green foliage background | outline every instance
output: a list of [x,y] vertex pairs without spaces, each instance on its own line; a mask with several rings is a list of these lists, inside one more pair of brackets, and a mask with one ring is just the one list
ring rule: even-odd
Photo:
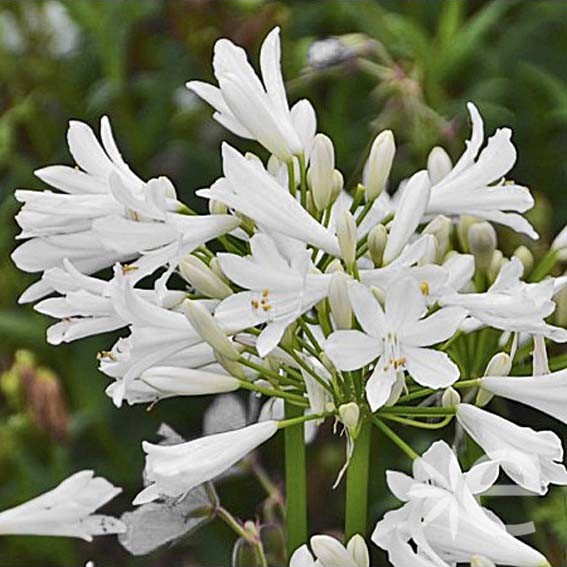
[[[319,129],[334,138],[340,170],[355,180],[361,156],[377,129],[394,128],[399,149],[393,176],[396,180],[424,165],[428,149],[440,142],[458,156],[468,132],[465,103],[472,99],[484,113],[489,133],[502,124],[512,127],[520,158],[513,177],[534,189],[539,207],[534,219],[545,240],[567,221],[566,179],[567,127],[567,2],[559,0],[445,0],[372,1],[150,0],[62,0],[80,33],[77,47],[63,55],[53,51],[49,26],[30,24],[30,13],[41,19],[42,2],[38,0],[4,0],[0,5],[0,213],[0,369],[10,368],[16,349],[31,349],[40,365],[53,371],[61,383],[71,419],[64,442],[36,426],[18,388],[4,380],[0,397],[0,510],[47,490],[73,471],[91,467],[126,490],[109,510],[124,510],[140,486],[143,461],[140,440],[151,439],[162,420],[187,437],[198,434],[205,401],[179,400],[162,402],[149,413],[142,407],[115,409],[104,394],[106,379],[96,371],[95,353],[114,342],[107,336],[56,348],[45,343],[46,320],[27,307],[16,306],[17,295],[34,279],[17,272],[8,256],[14,247],[16,203],[12,196],[14,188],[42,188],[32,171],[47,164],[71,162],[64,142],[68,119],[81,119],[96,128],[102,114],[109,114],[122,153],[141,176],[169,175],[185,202],[194,201],[193,191],[213,181],[220,173],[219,143],[230,136],[211,120],[211,110],[189,95],[182,85],[191,78],[211,79],[211,53],[215,39],[226,35],[255,54],[264,35],[275,24],[282,26],[284,65],[291,100],[310,97],[318,112]],[[215,523],[174,548],[132,560],[113,538],[100,538],[92,545],[50,538],[0,538],[1,565],[77,566],[92,558],[101,567],[211,565],[226,564],[232,535]],[[312,530],[340,529],[343,491],[329,489],[344,456],[342,443],[324,430],[316,447],[309,450]],[[394,71],[387,78],[357,61],[316,72],[307,67],[307,50],[315,39],[355,32],[378,41],[395,62]],[[528,498],[516,503],[495,499],[489,504],[513,523],[536,519],[538,530],[534,540],[558,565],[564,565],[567,535],[565,491],[556,490],[544,506]],[[371,513],[375,519],[397,503],[384,493],[384,469],[408,466],[385,440],[376,438]],[[262,493],[251,482],[238,480],[220,491],[237,516],[253,519]],[[279,477],[283,445],[276,439],[266,451],[267,466]],[[523,423],[557,427],[531,413],[514,407]],[[15,51],[9,47],[9,38],[16,27],[24,46]],[[233,140],[242,149],[248,144]]]

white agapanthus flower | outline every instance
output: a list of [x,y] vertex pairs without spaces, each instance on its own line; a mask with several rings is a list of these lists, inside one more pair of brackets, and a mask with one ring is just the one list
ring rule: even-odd
[[143,442],[143,448],[146,453],[146,476],[150,484],[137,495],[134,504],[143,504],[164,496],[177,497],[184,495],[194,487],[214,478],[230,468],[249,453],[274,435],[278,429],[278,423],[274,421],[263,421],[241,429],[207,436],[181,444],[164,446]]
[[[407,503],[401,508],[389,513],[377,524],[371,539],[381,548],[387,551],[395,567],[407,567],[402,561],[411,557],[410,550],[421,562],[416,564],[425,566],[461,563],[473,563],[479,555],[498,565],[516,565],[520,567],[542,567],[550,565],[543,555],[509,534],[497,517],[480,506],[473,496],[485,491],[497,480],[498,466],[491,462],[475,466],[468,473],[463,473],[453,452],[445,442],[435,442],[421,458],[415,460],[413,478],[401,473],[389,472],[387,477],[389,487],[397,498]],[[417,548],[417,553],[405,543],[411,541]]]
[[214,71],[219,87],[198,81],[189,81],[186,86],[215,108],[214,118],[221,124],[236,135],[250,139],[255,139],[272,153],[285,162],[302,153],[308,153],[315,133],[316,124],[315,113],[310,103],[306,100],[301,100],[290,109],[285,90],[280,63],[281,53],[279,28],[275,27],[266,38],[260,51],[261,82],[249,62],[243,49],[235,45],[229,39],[221,39],[215,44],[213,63]]
[[218,180],[208,189],[198,190],[197,195],[220,202],[249,217],[266,231],[280,233],[315,246],[333,255],[339,256],[340,252],[336,236],[309,214],[293,196],[287,191],[262,167],[246,158],[228,144],[224,142],[222,148],[224,177]]
[[516,160],[517,152],[511,141],[511,130],[507,128],[498,129],[488,141],[485,148],[481,150],[484,141],[484,127],[482,118],[475,105],[469,102],[468,107],[472,123],[472,134],[466,149],[449,173],[443,176],[434,174],[433,177],[440,177],[433,186],[426,212],[433,215],[441,214],[451,217],[469,215],[501,224],[534,238],[539,237],[532,226],[521,214],[533,207],[534,201],[528,189],[511,182],[506,182],[504,177],[512,168]]
[[467,310],[473,318],[488,326],[503,330],[527,333],[547,337],[557,342],[567,342],[567,330],[549,324],[544,320],[555,311],[555,304],[552,299],[555,292],[554,282],[551,278],[539,283],[531,284],[520,281],[523,271],[523,266],[519,259],[514,257],[502,267],[495,281],[485,293],[462,293],[448,294],[440,299],[441,304],[447,306],[459,306]]
[[327,295],[332,275],[326,274],[314,273],[309,252],[302,246],[279,248],[276,242],[267,235],[258,233],[250,241],[251,257],[243,257],[233,254],[218,254],[220,267],[227,278],[246,290],[232,295],[221,302],[215,311],[215,316],[225,327],[238,331],[264,323],[265,327],[259,335],[256,346],[261,357],[269,354],[278,344],[288,326]]
[[517,484],[535,493],[546,494],[550,483],[561,485],[567,485],[567,471],[563,463],[563,449],[560,438],[551,431],[537,432],[530,428],[519,426],[501,417],[469,404],[459,404],[456,415],[458,422],[472,439],[484,450],[488,457],[497,462],[510,478]]
[[293,554],[290,560],[289,567],[370,567],[370,562],[368,549],[365,540],[359,535],[353,536],[349,541],[346,547],[333,537],[325,535],[318,535],[311,537],[310,542],[311,552],[306,544],[297,549]]
[[120,520],[106,515],[96,514],[97,509],[103,506],[121,492],[120,488],[115,487],[104,478],[94,476],[92,471],[85,470],[74,474],[60,483],[57,487],[33,499],[13,508],[0,512],[0,534],[55,536],[75,537],[90,541],[96,536],[121,533],[127,528]]
[[[146,183],[133,173],[122,157],[115,143],[108,118],[104,116],[101,121],[101,145],[90,127],[82,122],[71,121],[68,132],[69,149],[79,168],[58,165],[45,167],[35,172],[39,178],[61,192],[22,190],[16,191],[16,199],[24,204],[16,219],[22,231],[18,238],[27,240],[15,250],[12,257],[17,266],[24,271],[37,272],[61,266],[64,259],[68,259],[83,273],[90,274],[117,262],[133,260],[143,254],[150,254],[152,269],[144,268],[150,272],[178,256],[186,254],[202,243],[234,229],[238,224],[238,220],[228,215],[215,215],[204,217],[182,214],[173,184],[165,177],[153,179]],[[25,292],[20,301],[32,301],[42,297],[52,290],[43,279]]]
[[445,353],[427,347],[446,340],[454,334],[465,316],[465,312],[459,308],[442,309],[426,318],[426,302],[418,285],[413,279],[405,279],[387,291],[384,310],[368,288],[354,283],[349,286],[349,296],[353,310],[363,330],[335,331],[327,340],[324,348],[335,365],[342,370],[354,370],[376,362],[371,376],[366,385],[367,398],[373,412],[390,401],[393,391],[399,394],[400,388],[396,388],[396,383],[402,383],[405,370],[421,385],[438,389],[448,387],[460,377],[458,368]]

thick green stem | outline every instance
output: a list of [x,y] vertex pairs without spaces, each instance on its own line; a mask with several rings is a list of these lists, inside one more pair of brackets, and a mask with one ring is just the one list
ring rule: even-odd
[[371,426],[370,422],[365,422],[362,426],[355,442],[354,451],[347,470],[346,497],[345,530],[345,541],[349,541],[352,536],[359,534],[363,537],[366,537],[367,525],[368,499],[369,465],[371,438]]
[[[307,493],[306,470],[306,456],[304,434],[304,423],[299,424],[284,428],[285,440],[285,463],[286,485],[286,519],[287,549],[289,557],[299,547],[307,542]],[[285,414],[286,420],[303,416],[303,409],[286,402],[285,407]]]

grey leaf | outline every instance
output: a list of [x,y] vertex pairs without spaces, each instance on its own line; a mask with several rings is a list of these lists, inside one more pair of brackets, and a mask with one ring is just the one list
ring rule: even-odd
[[203,423],[204,434],[209,435],[242,428],[246,426],[247,422],[246,408],[241,400],[237,395],[231,394],[218,396],[205,413]]
[[209,521],[217,504],[217,496],[210,482],[207,486],[201,485],[189,492],[182,500],[172,499],[145,504],[133,511],[124,513],[121,519],[127,526],[126,532],[119,535],[119,542],[133,555],[145,555],[162,546],[185,536],[201,527]]

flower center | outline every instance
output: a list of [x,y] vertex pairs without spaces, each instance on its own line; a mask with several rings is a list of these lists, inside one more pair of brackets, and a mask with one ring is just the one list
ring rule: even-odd
[[401,355],[399,340],[397,334],[388,332],[384,340],[384,359],[386,362],[383,370],[388,372],[391,368],[396,371],[403,369],[407,359]]
[[269,297],[270,293],[268,289],[264,289],[261,294],[260,298],[253,298],[251,301],[251,305],[255,311],[260,309],[267,313],[272,309],[272,305],[271,305]]

